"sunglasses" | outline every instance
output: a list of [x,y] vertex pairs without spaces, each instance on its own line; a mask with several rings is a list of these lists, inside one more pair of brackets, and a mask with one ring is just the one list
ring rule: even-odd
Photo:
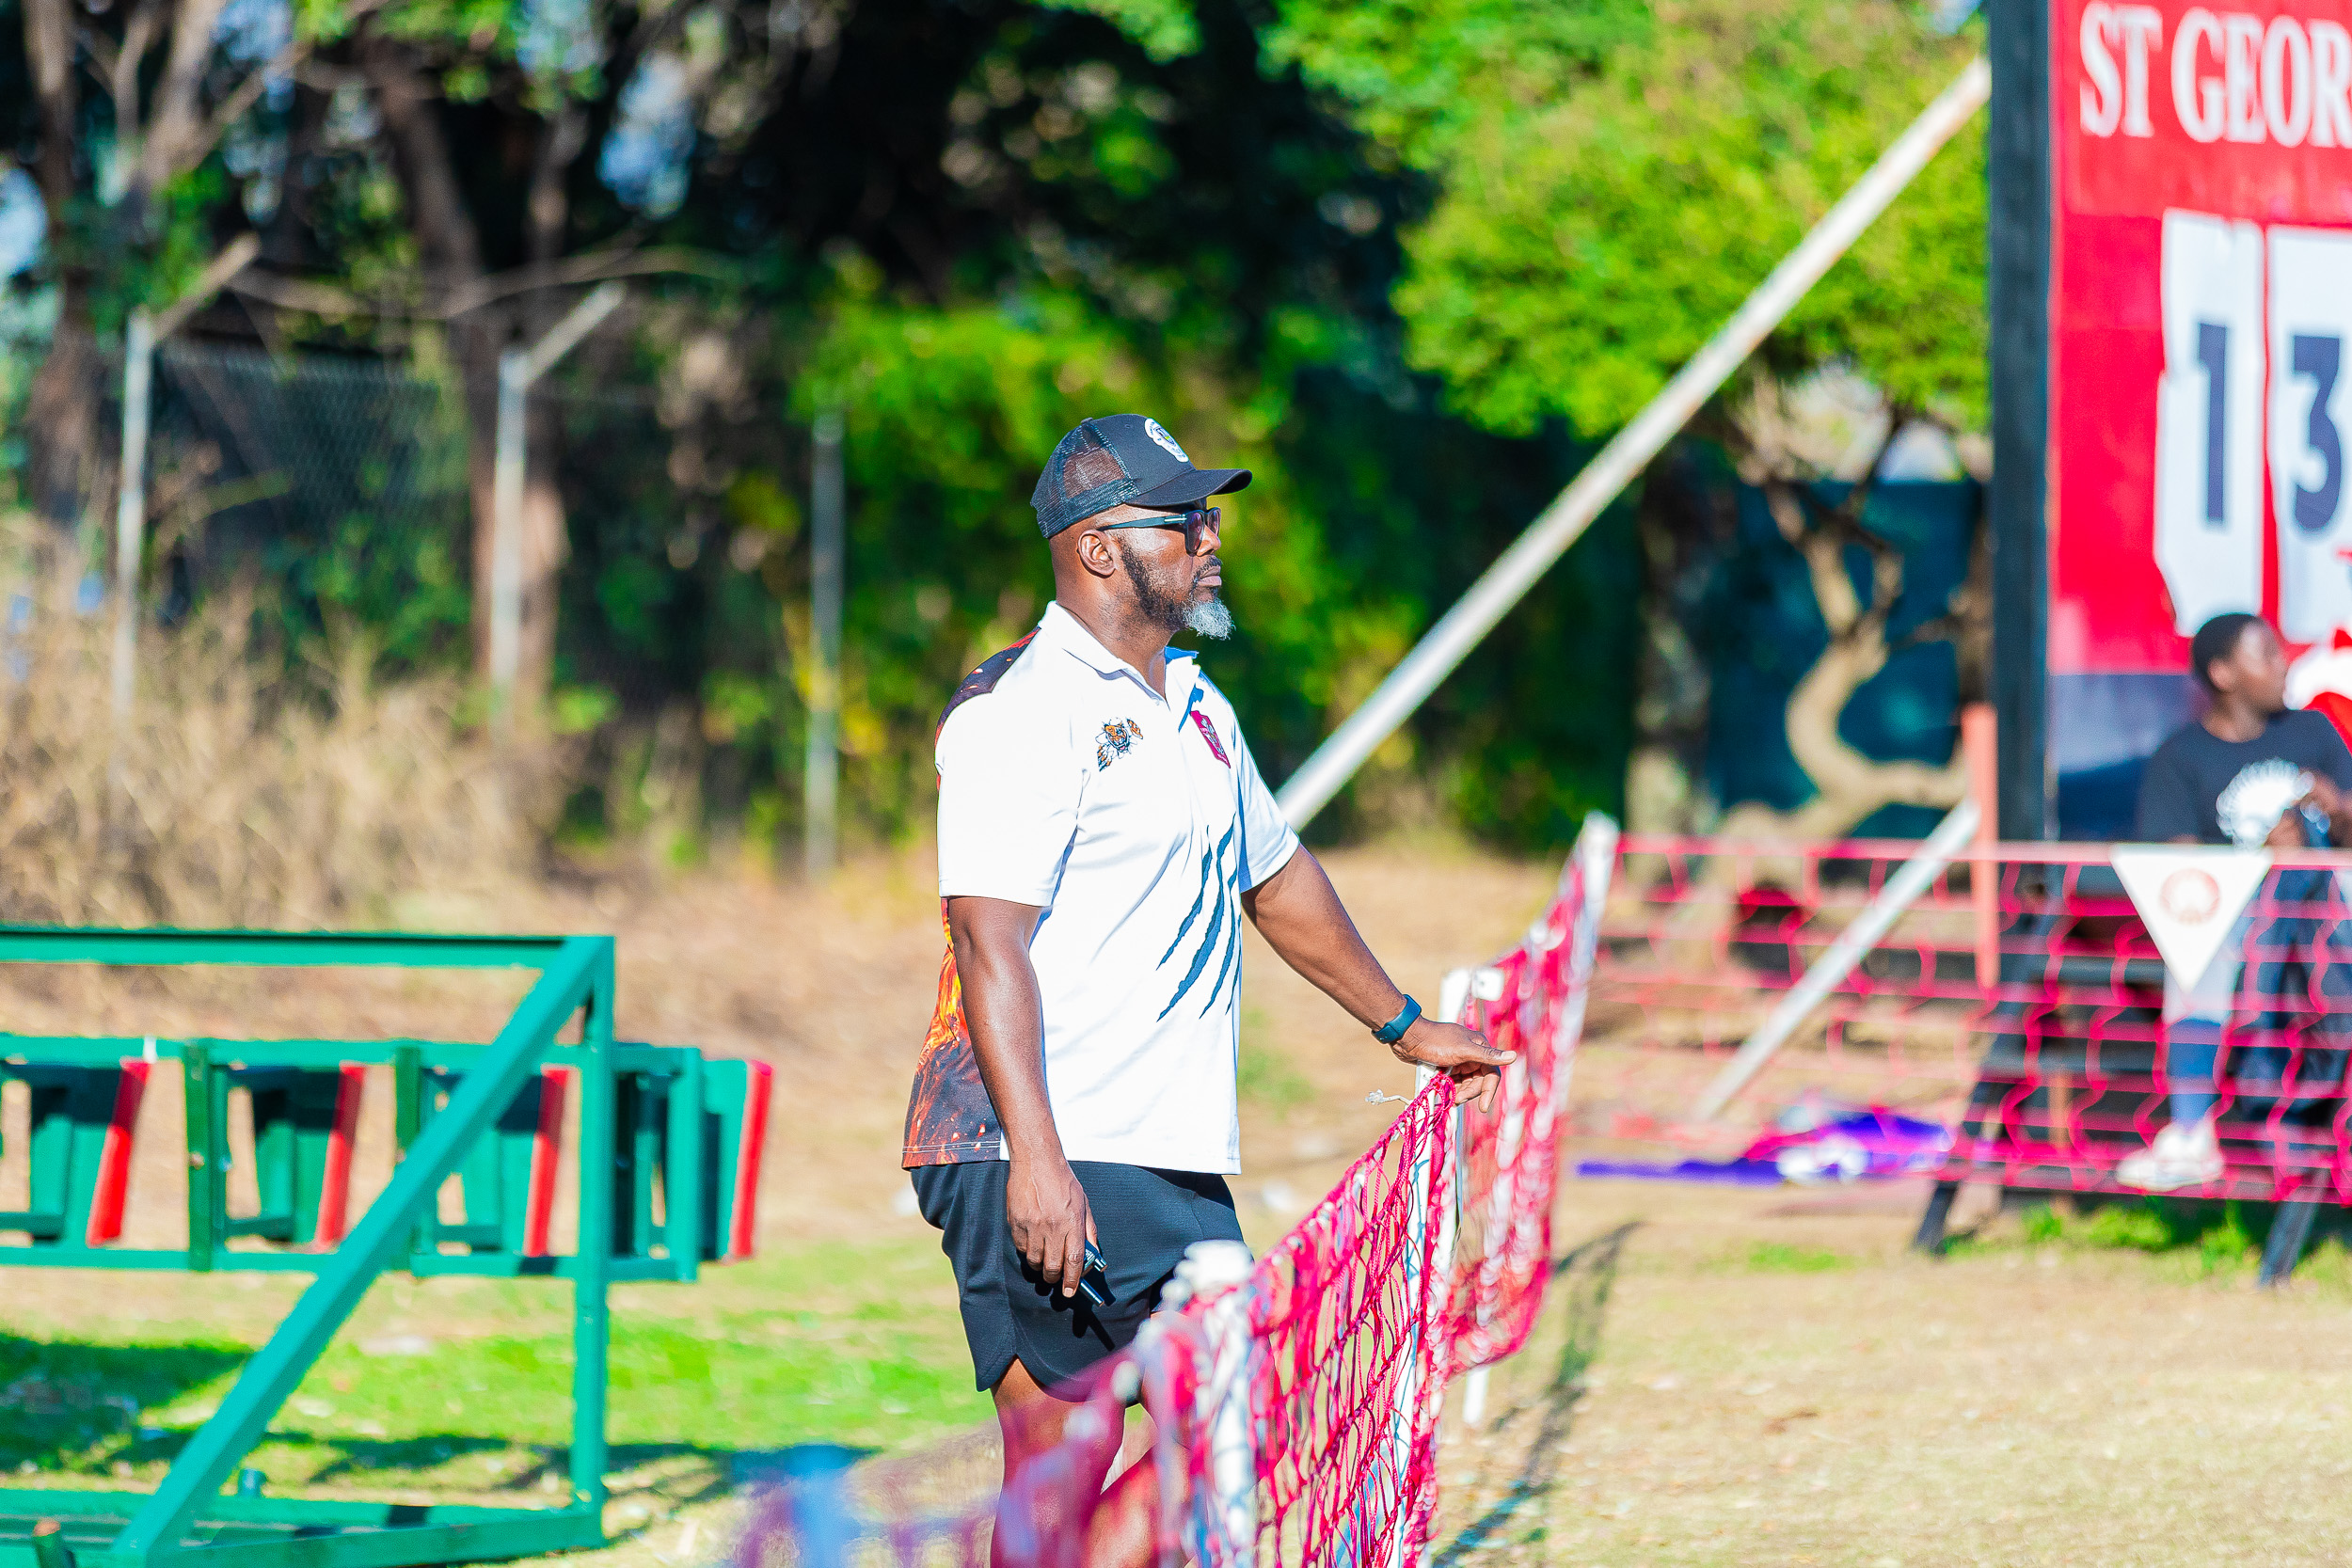
[[1099,531],[1142,528],[1181,528],[1184,531],[1187,555],[1197,556],[1203,553],[1203,539],[1210,536],[1221,537],[1221,508],[1210,507],[1100,526]]

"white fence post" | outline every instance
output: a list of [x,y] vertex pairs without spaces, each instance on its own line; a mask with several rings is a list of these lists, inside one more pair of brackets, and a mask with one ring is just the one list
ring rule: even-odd
[[125,335],[121,457],[118,502],[116,565],[116,607],[111,678],[112,715],[119,740],[129,721],[134,701],[139,575],[143,547],[151,378],[155,336],[150,311],[140,306],[130,312]]
[[1577,925],[1571,934],[1571,992],[1560,1019],[1554,1045],[1559,1057],[1554,1093],[1555,1136],[1566,1110],[1577,1050],[1581,1043],[1597,951],[1598,940],[1613,876],[1620,828],[1602,812],[1588,813],[1570,854],[1581,874],[1582,898]]
[[1197,1381],[1195,1421],[1207,1437],[1210,1454],[1207,1496],[1195,1497],[1192,1513],[1192,1556],[1202,1568],[1222,1568],[1254,1561],[1258,1524],[1254,1419],[1251,1401],[1255,1345],[1248,1321],[1249,1293],[1244,1289],[1254,1264],[1247,1246],[1231,1241],[1204,1241],[1191,1243],[1164,1299],[1170,1306],[1187,1299],[1206,1303],[1200,1320],[1207,1339],[1208,1363]]
[[804,754],[804,870],[812,880],[821,879],[835,868],[838,840],[838,738],[845,549],[844,421],[838,410],[819,414],[813,431],[811,531],[811,620],[812,663]]
[[523,578],[523,510],[527,458],[527,395],[532,385],[549,371],[622,303],[626,296],[621,284],[608,281],[583,298],[532,348],[508,348],[499,358],[493,478],[491,589],[488,648],[494,736],[502,742],[512,735],[514,690],[519,668]]
[[152,369],[156,346],[259,254],[260,236],[249,233],[238,237],[213,258],[187,292],[156,314],[140,305],[130,311],[125,333],[121,455],[117,515],[116,611],[111,677],[111,703],[116,746],[113,767],[121,764],[120,747],[135,700],[139,571],[143,562]]
[[502,351],[498,361],[493,491],[493,525],[488,652],[494,733],[503,741],[514,728],[513,693],[518,669],[522,580],[522,518],[527,445],[528,354],[518,347]]

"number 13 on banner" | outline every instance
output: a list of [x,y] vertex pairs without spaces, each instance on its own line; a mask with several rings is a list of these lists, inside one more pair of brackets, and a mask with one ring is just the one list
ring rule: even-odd
[[2274,227],[2267,234],[2269,268],[2269,459],[2279,541],[2280,617],[2282,631],[2293,641],[2324,641],[2335,626],[2352,621],[2352,505],[2348,505],[2344,438],[2352,400],[2344,390],[2347,340],[2352,340],[2352,232]]
[[[2162,266],[2165,367],[2158,397],[2154,546],[2181,633],[2189,634],[2213,614],[2262,606],[2263,527],[2267,511],[2277,529],[2280,629],[2293,641],[2317,641],[2352,618],[2352,486],[2346,485],[2344,436],[2352,417],[2352,394],[2345,394],[2347,340],[2352,341],[2352,231],[2261,227],[2172,210],[2164,215]],[[2265,509],[2263,480],[2265,426],[2272,504]]]

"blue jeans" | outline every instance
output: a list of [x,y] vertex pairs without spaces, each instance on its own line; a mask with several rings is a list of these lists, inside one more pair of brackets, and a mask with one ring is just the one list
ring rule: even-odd
[[[2294,1075],[2298,1088],[2333,1088],[2341,1079],[2347,1043],[2352,1043],[2352,921],[2330,871],[2297,869],[2273,872],[2229,942],[2240,954],[2252,953],[2251,969],[2244,957],[2218,971],[2230,977],[2231,1003],[2220,1006],[2209,984],[2198,986],[2186,1011],[2168,1022],[2166,1069],[2172,1123],[2185,1128],[2204,1118],[2217,1102],[2220,1085],[2217,1070],[2223,1034],[2233,1015],[2246,1018],[2238,1033],[2257,1042],[2240,1046],[2232,1055],[2232,1077],[2240,1088],[2266,1086],[2274,1097],[2283,1092],[2296,1031],[2304,1031],[2305,1044]],[[2317,1097],[2306,1094],[2292,1101],[2296,1108],[2316,1103]]]

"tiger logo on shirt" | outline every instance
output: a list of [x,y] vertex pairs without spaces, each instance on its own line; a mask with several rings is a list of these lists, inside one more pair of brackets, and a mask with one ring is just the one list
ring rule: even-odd
[[1145,738],[1140,724],[1134,720],[1123,718],[1104,723],[1098,738],[1096,752],[1098,770],[1106,769],[1112,762],[1129,753],[1136,742]]

